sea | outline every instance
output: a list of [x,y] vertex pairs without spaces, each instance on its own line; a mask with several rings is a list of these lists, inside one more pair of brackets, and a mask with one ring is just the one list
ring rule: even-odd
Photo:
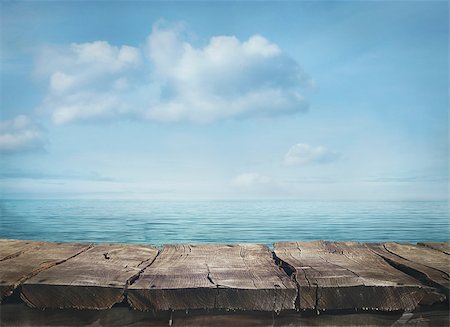
[[449,206],[447,201],[300,201],[296,200],[232,201],[171,201],[117,200],[0,200],[0,238],[72,242],[141,243],[158,245],[173,243],[259,243],[271,246],[276,241],[301,241],[316,240],[376,242],[394,241],[401,242],[436,241],[449,241],[450,233]]

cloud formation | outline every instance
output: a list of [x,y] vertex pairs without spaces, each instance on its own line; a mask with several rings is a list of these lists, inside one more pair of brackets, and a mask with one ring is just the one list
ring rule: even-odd
[[138,48],[125,45],[120,47],[115,47],[104,41],[95,41],[95,42],[79,44],[74,43],[67,47],[48,47],[43,49],[37,61],[36,74],[45,77],[48,81],[48,93],[40,108],[49,113],[54,123],[63,124],[78,121],[85,121],[106,120],[129,114],[132,110],[121,92],[126,86],[127,81],[125,76],[132,74],[142,61],[141,52]]
[[31,151],[42,150],[46,141],[45,135],[41,127],[30,119],[28,116],[20,115],[13,119],[0,122],[0,153],[6,154],[27,152]]
[[298,143],[290,148],[285,156],[284,161],[285,164],[291,166],[297,166],[304,165],[312,163],[327,163],[335,160],[339,157],[337,153],[329,150],[323,146],[312,146],[308,144],[302,143]]
[[78,44],[74,43],[67,47],[47,48],[43,50],[37,62],[36,73],[48,79],[48,94],[42,105],[43,109],[49,112],[55,124],[62,124],[80,121],[92,121],[121,118],[145,119],[170,122],[183,121],[206,123],[222,119],[256,116],[289,114],[306,110],[308,105],[304,94],[310,81],[297,62],[283,52],[281,48],[260,35],[254,35],[243,42],[234,36],[213,36],[203,47],[187,42],[180,25],[168,25],[161,21],[154,25],[143,49],[125,45],[118,47],[103,41]]
[[179,29],[166,29],[159,23],[154,26],[148,41],[149,55],[158,74],[158,82],[161,94],[159,101],[153,105],[147,113],[148,118],[169,121],[187,120],[197,122],[208,122],[224,118],[257,115],[285,114],[305,110],[308,106],[301,91],[307,86],[308,79],[296,62],[285,54],[278,46],[259,35],[255,35],[243,42],[233,36],[213,36],[204,47],[197,47],[182,40]]

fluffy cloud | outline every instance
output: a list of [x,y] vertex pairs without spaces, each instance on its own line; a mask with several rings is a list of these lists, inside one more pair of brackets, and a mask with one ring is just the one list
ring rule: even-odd
[[311,163],[325,163],[333,161],[339,157],[337,153],[329,150],[323,146],[313,146],[306,144],[302,143],[298,143],[290,148],[285,157],[284,161],[286,165],[303,165]]
[[20,115],[11,120],[3,121],[0,122],[0,152],[5,154],[10,153],[16,153],[37,150],[42,150],[46,140],[43,130],[27,116],[23,115]]
[[62,124],[77,121],[86,121],[112,119],[124,115],[130,114],[131,110],[124,94],[118,91],[126,89],[126,76],[133,72],[142,61],[141,51],[137,48],[125,45],[120,47],[115,47],[104,41],[97,41],[92,43],[72,44],[68,47],[48,48],[44,49],[38,59],[36,73],[48,79],[49,84],[48,93],[40,108],[50,113],[53,123]]
[[222,119],[241,117],[288,114],[306,110],[308,105],[304,95],[310,81],[296,61],[283,52],[280,47],[259,35],[255,35],[244,41],[232,36],[214,36],[203,46],[199,47],[186,41],[182,29],[179,25],[164,26],[162,21],[154,25],[144,50],[125,45],[118,48],[103,41],[79,44],[73,44],[68,47],[45,49],[38,60],[37,73],[49,79],[49,91],[42,107],[49,112],[54,122],[59,124],[72,122],[129,117],[162,121],[189,121],[197,123],[206,123]]
[[296,62],[283,53],[279,47],[261,36],[255,35],[243,42],[232,36],[216,36],[211,38],[206,46],[197,48],[190,44],[181,40],[179,29],[165,29],[156,24],[149,38],[149,56],[157,69],[162,98],[148,110],[147,118],[170,121],[187,120],[198,122],[207,122],[224,118],[257,115],[283,114],[305,110],[307,105],[302,92],[309,80]]
[[94,41],[96,42],[78,44],[74,43],[66,47],[47,47],[43,49],[38,57],[36,67],[36,74],[50,78],[49,86],[51,91],[67,91],[76,86],[80,86],[84,83],[93,83],[97,78],[110,76],[111,74],[123,72],[135,66],[141,62],[141,51],[137,48],[125,45],[120,47],[113,46],[104,41]]

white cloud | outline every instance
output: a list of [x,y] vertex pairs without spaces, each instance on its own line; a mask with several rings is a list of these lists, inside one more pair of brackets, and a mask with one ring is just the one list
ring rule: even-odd
[[273,179],[269,177],[253,172],[244,173],[239,175],[235,177],[231,180],[231,185],[238,189],[246,190],[267,191],[273,190],[279,188],[280,184]]
[[107,93],[79,92],[74,94],[68,95],[63,99],[56,97],[47,98],[44,103],[47,108],[58,108],[52,112],[52,119],[55,124],[64,124],[76,121],[110,120],[120,116],[130,116],[132,115],[130,107],[121,99],[121,97],[113,94]]
[[0,153],[14,153],[31,151],[36,150],[42,150],[46,140],[43,130],[27,116],[23,115],[19,115],[13,119],[0,122]]
[[232,36],[213,36],[205,47],[196,47],[181,39],[179,28],[175,29],[163,28],[161,24],[156,24],[148,40],[149,55],[158,73],[158,82],[162,97],[152,105],[147,113],[148,118],[157,120],[172,121],[186,120],[203,123],[225,118],[255,115],[265,115],[282,114],[301,111],[307,109],[307,103],[302,92],[307,85],[308,79],[296,62],[281,51],[279,47],[261,36],[255,35],[243,42]]
[[72,87],[76,84],[77,80],[75,76],[71,76],[61,72],[57,71],[50,76],[50,89],[57,92],[62,92]]
[[114,46],[105,41],[96,41],[86,43],[73,43],[68,46],[54,47],[46,47],[42,49],[38,56],[35,70],[38,75],[47,76],[62,70],[62,73],[77,76],[87,74],[93,77],[100,74],[112,73],[119,72],[136,65],[142,61],[140,49],[125,45],[120,47]]
[[125,89],[126,83],[125,76],[131,73],[142,62],[141,51],[137,48],[125,45],[120,47],[113,46],[103,41],[95,41],[95,42],[78,44],[74,43],[67,47],[44,48],[38,59],[36,73],[49,79],[49,88],[48,93],[41,106],[43,110],[49,112],[54,123],[59,124],[69,123],[77,121],[86,121],[112,119],[128,113],[130,106],[126,104],[125,94],[116,91]]
[[189,121],[197,123],[206,123],[222,119],[255,116],[289,114],[306,110],[308,105],[304,93],[310,81],[297,62],[284,53],[280,47],[259,35],[252,36],[243,42],[234,36],[214,36],[203,46],[197,46],[184,40],[182,25],[163,26],[164,22],[157,22],[147,40],[144,56],[141,49],[125,45],[118,47],[103,41],[78,44],[74,43],[67,47],[47,48],[43,50],[37,62],[36,74],[48,78],[49,84],[48,94],[41,107],[50,114],[56,124],[128,117],[161,121]]
[[43,50],[38,60],[38,72],[42,75],[49,76],[50,80],[49,88],[51,92],[60,92],[73,90],[76,87],[87,86],[100,80],[107,78],[111,75],[121,73],[137,65],[141,62],[141,54],[139,49],[125,45],[119,48],[111,45],[103,41],[94,41],[96,42],[79,44],[73,43],[67,48],[47,48]]
[[308,144],[298,143],[290,148],[285,157],[284,161],[286,165],[303,165],[311,163],[324,163],[333,161],[339,157],[337,153],[329,150],[323,146],[312,146]]

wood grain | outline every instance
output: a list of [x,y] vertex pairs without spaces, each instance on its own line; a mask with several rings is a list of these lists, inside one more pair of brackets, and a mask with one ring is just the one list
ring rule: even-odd
[[416,279],[394,268],[364,244],[353,242],[337,242],[316,241],[312,242],[285,242],[275,243],[274,252],[281,262],[294,272],[294,276],[299,286],[299,307],[303,310],[331,310],[354,309],[365,309],[389,311],[398,310],[412,310],[420,304],[430,304],[444,300],[446,296],[438,293],[433,289],[423,285]]
[[384,246],[389,252],[394,253],[401,257],[414,262],[418,262],[430,267],[441,271],[448,276],[450,273],[450,256],[440,252],[431,249],[418,246],[411,244],[405,244],[393,243],[385,243]]
[[296,286],[284,272],[276,266],[267,247],[262,245],[250,244],[231,245],[215,244],[207,245],[166,245],[152,265],[145,270],[137,282],[129,287],[128,294],[128,300],[132,307],[141,310],[177,310],[200,309],[216,309],[274,311],[295,308]]
[[418,242],[417,244],[421,246],[428,247],[447,254],[448,255],[450,255],[450,242]]
[[43,242],[30,241],[14,240],[0,239],[0,262],[14,258],[20,255],[25,252],[25,251],[34,247],[37,247],[43,244]]
[[42,271],[61,263],[89,248],[90,244],[66,243],[53,243],[40,242],[32,244],[28,249],[24,243],[24,248],[17,244],[17,249],[21,248],[20,254],[9,259],[0,261],[0,286],[1,300],[10,295],[18,285]]
[[421,305],[432,305],[444,301],[449,292],[450,256],[444,251],[447,245],[438,243],[414,245],[393,243],[377,244],[363,244],[352,242],[276,242],[274,251],[284,271],[276,265],[271,253],[266,246],[253,244],[166,245],[159,253],[156,249],[146,245],[57,243],[11,240],[0,240],[0,288],[2,300],[11,294],[20,284],[17,294],[30,306],[42,309],[60,308],[75,309],[108,309],[125,298],[131,307],[144,311],[151,310],[156,312],[176,310],[232,310],[254,312],[268,312],[297,309],[318,311],[327,310],[369,309],[385,311],[412,310]]
[[450,256],[440,251],[427,247],[410,244],[386,243],[384,244],[375,244],[369,245],[373,250],[387,260],[394,266],[403,271],[415,277],[420,280],[425,284],[436,287],[445,293],[447,297],[450,289],[450,280],[449,276],[450,270]]
[[140,272],[153,261],[159,251],[151,246],[123,244],[103,244],[96,245],[72,259],[44,271],[27,280],[22,286],[21,296],[30,306],[40,308],[66,308],[89,309],[106,309],[123,300],[124,294],[128,284],[139,276]]

